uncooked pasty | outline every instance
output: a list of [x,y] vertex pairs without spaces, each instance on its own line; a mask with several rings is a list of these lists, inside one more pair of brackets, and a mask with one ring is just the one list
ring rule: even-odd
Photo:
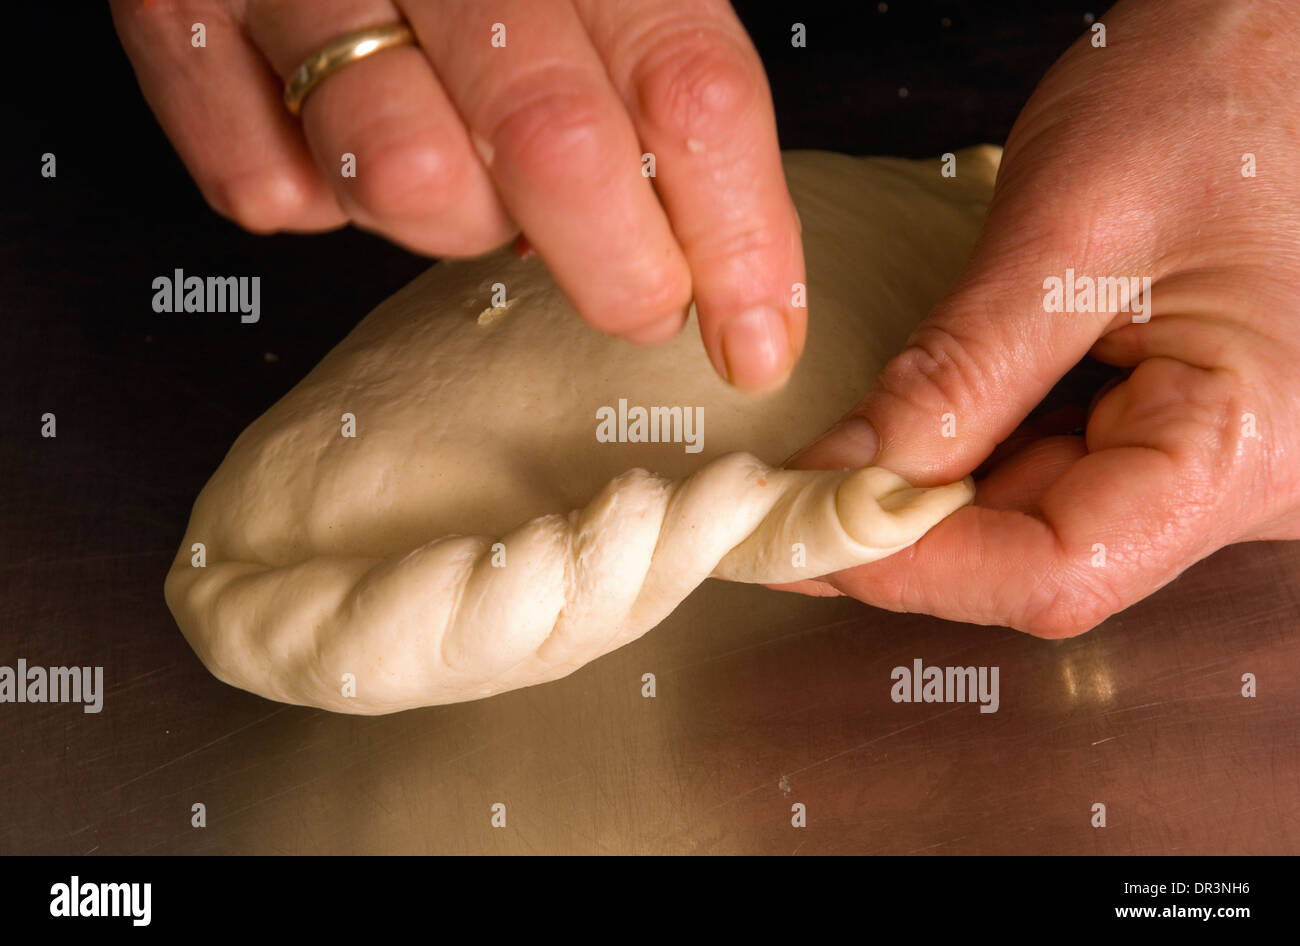
[[814,577],[882,557],[908,545],[972,497],[970,481],[918,490],[887,470],[789,471],[773,467],[852,406],[965,261],[983,216],[1001,151],[987,146],[958,152],[956,177],[942,177],[939,163],[787,152],[786,173],[801,218],[808,271],[809,338],[802,360],[782,391],[758,398],[736,392],[714,375],[693,324],[664,347],[639,349],[590,329],[574,314],[540,262],[502,251],[477,260],[439,263],[372,312],[295,388],[244,431],[199,496],[166,585],[166,600],[193,649],[219,679],[275,700],[368,715],[470,699],[558,678],[651,630],[707,577],[770,584]]

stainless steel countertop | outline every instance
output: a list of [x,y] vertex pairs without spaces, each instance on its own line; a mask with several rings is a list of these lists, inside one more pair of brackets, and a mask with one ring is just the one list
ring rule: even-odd
[[[5,806],[0,851],[134,853],[598,853],[1296,853],[1300,848],[1299,543],[1230,547],[1089,635],[1061,642],[873,610],[851,601],[802,599],[762,589],[712,582],[659,629],[566,679],[482,701],[372,718],[340,716],[268,702],[222,685],[200,668],[156,599],[115,578],[131,561],[66,560],[54,564],[75,592],[28,615],[27,657],[50,656],[69,635],[98,636],[108,668],[105,708],[97,717],[67,705],[5,707],[0,760]],[[982,715],[975,704],[892,703],[890,670],[919,657],[933,665],[994,665],[1000,667],[1001,709]],[[761,621],[737,619],[753,595],[764,599]],[[1108,827],[1091,827],[1091,805],[1106,804]],[[195,801],[207,808],[207,828],[189,825]],[[1258,677],[1258,697],[1240,695],[1246,671]],[[793,804],[806,806],[807,827],[791,826]],[[640,695],[646,672],[656,674],[657,696]],[[505,804],[506,827],[491,826],[495,803]],[[149,558],[160,579],[168,553]]]

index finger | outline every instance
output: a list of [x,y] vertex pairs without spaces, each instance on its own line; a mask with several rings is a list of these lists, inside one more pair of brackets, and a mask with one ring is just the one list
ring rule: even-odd
[[689,270],[667,219],[648,181],[638,172],[640,148],[635,131],[570,0],[497,0],[491,5],[465,0],[399,0],[439,77],[458,110],[504,204],[577,311],[598,329],[639,340],[661,340],[684,324],[690,297]]
[[654,155],[654,185],[690,267],[702,338],[715,369],[738,388],[763,391],[782,384],[803,349],[807,309],[793,304],[794,286],[806,279],[798,221],[784,175],[770,94],[761,61],[729,4],[722,0],[665,3],[660,0],[629,0],[616,4],[598,0],[578,0],[578,10],[632,119],[646,154]]

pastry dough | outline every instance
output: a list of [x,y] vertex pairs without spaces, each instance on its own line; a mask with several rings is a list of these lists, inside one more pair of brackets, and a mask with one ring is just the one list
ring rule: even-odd
[[[808,270],[809,339],[802,360],[784,389],[760,398],[737,393],[714,375],[693,324],[667,345],[645,350],[605,336],[581,323],[536,258],[523,260],[506,250],[476,260],[440,263],[370,313],[309,375],[241,435],[200,495],[166,585],[166,600],[192,647],[219,679],[276,700],[368,715],[469,699],[559,678],[653,628],[708,576],[767,584],[813,577],[881,557],[904,547],[972,497],[970,482],[916,490],[888,470],[788,471],[772,467],[847,411],[943,290],[968,255],[990,196],[1000,150],[985,146],[958,152],[956,178],[941,177],[938,162],[852,157],[821,152],[787,152],[786,173],[802,222]],[[701,442],[599,442],[598,418],[628,406],[702,408]],[[490,306],[495,284],[503,285],[507,306]]]

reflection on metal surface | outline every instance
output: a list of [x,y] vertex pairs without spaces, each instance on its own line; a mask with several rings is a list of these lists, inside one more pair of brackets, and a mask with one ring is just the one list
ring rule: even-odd
[[1090,649],[1061,656],[1060,669],[1064,689],[1070,705],[1086,702],[1097,705],[1108,704],[1114,700],[1115,690],[1105,653]]

